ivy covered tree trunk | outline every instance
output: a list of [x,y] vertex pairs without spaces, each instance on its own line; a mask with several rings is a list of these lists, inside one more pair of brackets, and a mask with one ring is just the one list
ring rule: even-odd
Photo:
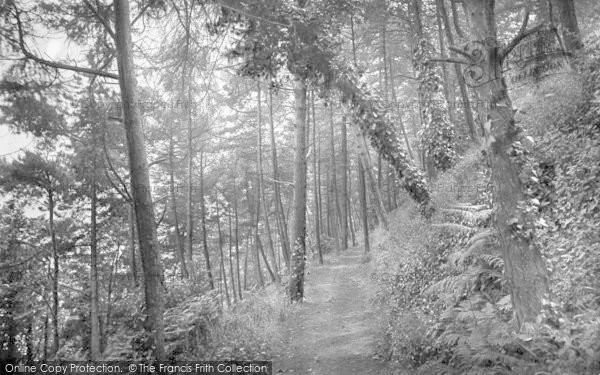
[[519,156],[522,151],[518,138],[519,131],[514,121],[514,112],[502,71],[502,58],[506,53],[498,47],[494,12],[495,0],[465,0],[471,19],[472,33],[478,41],[488,41],[477,45],[478,51],[470,51],[473,56],[481,52],[482,60],[476,65],[482,74],[478,88],[480,95],[488,101],[491,108],[487,115],[488,119],[484,127],[494,187],[494,202],[496,206],[495,227],[498,233],[504,261],[505,278],[510,288],[512,302],[519,327],[523,327],[523,323],[534,323],[542,308],[542,299],[548,294],[548,283],[545,265],[539,250],[532,241],[533,226],[527,218],[523,209],[519,206],[524,204],[526,200],[520,175]]
[[296,78],[294,91],[295,95],[296,117],[296,145],[294,165],[294,218],[293,237],[292,270],[289,288],[289,296],[292,302],[302,302],[304,295],[305,259],[306,249],[305,239],[306,235],[306,125],[307,88],[304,80],[300,78]]
[[443,82],[438,67],[430,60],[434,54],[435,49],[422,27],[421,20],[421,5],[417,0],[412,1],[417,26],[416,45],[413,58],[414,68],[417,73],[419,97],[421,101],[421,114],[423,129],[420,139],[421,147],[424,152],[425,159],[435,170],[428,169],[430,176],[434,176],[436,171],[445,171],[452,167],[457,158],[456,150],[454,126],[448,119],[448,108],[442,92]]
[[131,177],[132,197],[134,202],[144,275],[146,320],[144,325],[146,332],[154,338],[154,354],[157,359],[164,359],[164,323],[163,319],[164,303],[162,292],[162,267],[160,261],[158,244],[150,186],[149,171],[144,141],[141,116],[133,58],[129,11],[129,3],[125,0],[115,0],[115,28],[120,90],[122,99],[124,123],[128,147]]

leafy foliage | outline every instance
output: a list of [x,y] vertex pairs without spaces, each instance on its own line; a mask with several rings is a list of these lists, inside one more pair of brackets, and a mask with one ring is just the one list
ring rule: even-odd
[[449,122],[447,105],[442,94],[442,81],[439,69],[430,60],[435,50],[427,39],[423,38],[417,42],[414,54],[414,66],[418,76],[422,119],[424,128],[421,133],[420,141],[427,158],[431,159],[435,168],[441,171],[446,171],[453,166],[457,158],[457,148],[454,125]]

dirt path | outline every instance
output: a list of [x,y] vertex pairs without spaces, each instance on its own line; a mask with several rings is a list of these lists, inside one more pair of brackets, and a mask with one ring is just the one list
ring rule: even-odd
[[373,300],[375,296],[375,287],[370,279],[372,271],[370,263],[361,263],[362,248],[353,248],[335,255],[331,255],[322,267],[313,262],[309,268],[306,280],[306,293],[307,299],[296,313],[288,318],[282,327],[284,340],[275,347],[277,353],[273,360],[273,374],[286,373],[321,375],[393,375],[401,373],[392,370],[383,362],[376,358],[377,345],[381,338],[380,329],[381,319]]

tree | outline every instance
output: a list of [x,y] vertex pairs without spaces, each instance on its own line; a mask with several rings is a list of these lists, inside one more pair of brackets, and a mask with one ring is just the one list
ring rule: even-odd
[[[336,50],[332,41],[326,35],[335,35],[336,31],[326,29],[337,24],[330,19],[309,19],[299,13],[299,7],[290,11],[296,15],[290,19],[283,17],[276,20],[270,20],[262,16],[273,14],[274,10],[283,6],[283,3],[275,2],[267,4],[256,2],[241,4],[232,0],[221,1],[223,16],[215,29],[223,31],[228,23],[238,23],[243,19],[248,21],[246,25],[252,25],[241,30],[245,36],[231,54],[247,58],[239,70],[245,75],[259,75],[269,71],[275,71],[282,66],[278,53],[273,53],[274,48],[286,54],[285,62],[289,71],[298,76],[310,76],[323,87],[337,89],[341,94],[343,102],[349,103],[350,113],[359,129],[370,141],[372,145],[392,167],[411,197],[420,204],[422,212],[428,216],[432,213],[429,191],[424,177],[410,162],[401,146],[401,142],[396,129],[386,114],[385,107],[368,89],[365,84],[360,84],[358,77],[351,67],[335,62]],[[283,41],[291,41],[283,44],[291,48],[282,51],[280,47]],[[255,43],[245,43],[246,38],[252,37]],[[280,9],[282,14],[289,14],[289,9]],[[325,11],[322,14],[334,17]]]
[[124,122],[128,147],[131,177],[131,188],[137,223],[139,243],[142,256],[142,267],[144,272],[145,290],[146,315],[145,329],[153,338],[154,355],[159,359],[165,359],[164,342],[164,323],[163,319],[164,303],[162,292],[162,267],[160,261],[152,198],[150,188],[149,171],[142,128],[142,122],[139,104],[137,85],[133,60],[129,10],[129,3],[125,0],[115,0],[115,28],[118,68],[119,66],[119,83],[122,101]]
[[572,54],[575,53],[583,47],[580,31],[575,8],[574,0],[551,0],[552,8],[552,13],[558,13],[558,18],[562,27],[562,35],[567,52]]
[[[494,187],[494,199],[497,210],[494,224],[499,236],[504,262],[506,279],[511,290],[511,297],[519,328],[525,323],[534,323],[542,308],[542,299],[548,294],[548,283],[545,265],[539,250],[532,241],[533,228],[520,204],[526,200],[520,175],[519,157],[518,129],[515,123],[514,111],[502,70],[502,61],[527,33],[528,11],[518,35],[504,48],[498,48],[495,18],[495,0],[465,0],[471,19],[472,34],[481,42],[477,44],[478,50],[472,52],[481,53],[481,58],[476,65],[482,74],[477,90],[490,104],[487,121],[484,128]],[[480,41],[490,41],[485,44]]]
[[[177,203],[175,189],[175,165],[174,161],[175,157],[174,144],[173,125],[170,120],[168,125],[169,129],[169,148],[168,152],[169,170],[169,189],[171,213],[172,217],[176,251],[179,257],[181,274],[181,278],[186,279],[190,276],[186,265],[186,256],[183,242],[179,227],[179,223],[177,211]],[[191,260],[190,252],[187,257]],[[187,236],[191,238],[191,235]]]
[[67,175],[61,171],[62,167],[55,162],[45,160],[37,154],[30,152],[26,152],[22,158],[11,165],[11,177],[18,184],[29,185],[41,190],[45,194],[47,201],[47,208],[49,216],[49,232],[51,240],[52,268],[52,273],[51,277],[52,283],[52,307],[53,341],[52,354],[56,354],[60,348],[59,323],[59,282],[60,270],[59,266],[60,262],[59,242],[55,224],[55,209],[58,197],[67,191],[68,182]]
[[301,302],[304,297],[304,281],[306,245],[306,183],[306,109],[306,96],[307,91],[305,83],[302,78],[296,78],[295,85],[296,127],[296,145],[294,165],[294,217],[293,236],[292,269],[291,278],[289,286],[289,296],[293,302]]

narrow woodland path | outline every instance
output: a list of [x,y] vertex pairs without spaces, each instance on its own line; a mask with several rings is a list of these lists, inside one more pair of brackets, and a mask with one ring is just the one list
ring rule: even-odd
[[322,267],[314,260],[307,271],[305,294],[307,299],[299,309],[282,324],[282,342],[275,345],[276,355],[273,359],[273,374],[284,373],[327,375],[384,375],[401,374],[388,368],[386,364],[376,357],[377,342],[381,340],[380,325],[382,320],[373,301],[376,289],[371,277],[372,269],[371,263],[362,263],[363,249],[358,246],[335,255],[330,255]]

